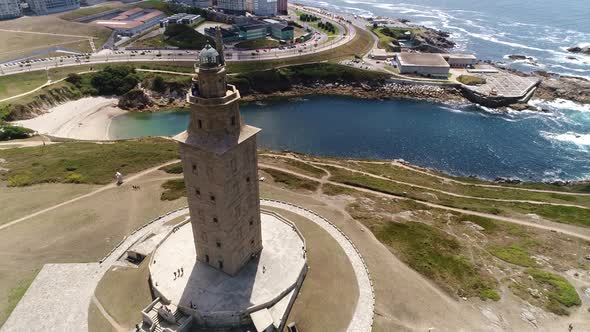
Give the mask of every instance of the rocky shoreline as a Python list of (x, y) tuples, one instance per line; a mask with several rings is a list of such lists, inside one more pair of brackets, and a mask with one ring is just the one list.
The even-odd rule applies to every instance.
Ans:
[(241, 99), (246, 102), (253, 102), (266, 100), (276, 98), (287, 98), (317, 95), (348, 96), (363, 99), (372, 99), (383, 100), (395, 98), (408, 98), (420, 100), (453, 104), (467, 104), (468, 102), (461, 94), (459, 90), (455, 88), (442, 87), (422, 85), (413, 85), (390, 83), (370, 86), (365, 84), (357, 85), (340, 84), (336, 83), (330, 84), (325, 84), (317, 83), (312, 85), (295, 85), (289, 90), (266, 93), (257, 93), (244, 96)]

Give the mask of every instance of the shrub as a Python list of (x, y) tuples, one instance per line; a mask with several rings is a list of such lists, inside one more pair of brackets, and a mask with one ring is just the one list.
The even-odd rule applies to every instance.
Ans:
[(139, 81), (135, 74), (135, 69), (130, 66), (107, 66), (101, 71), (94, 74), (91, 80), (92, 85), (100, 95), (122, 95), (133, 89), (137, 85)]
[(81, 87), (82, 83), (82, 76), (76, 73), (70, 73), (65, 80), (66, 81), (74, 85), (79, 88)]
[(457, 78), (457, 81), (466, 85), (479, 85), (484, 84), (486, 83), (486, 79), (475, 76), (467, 75), (462, 75)]
[(77, 173), (72, 173), (68, 175), (65, 180), (66, 183), (82, 183), (84, 182), (84, 178), (81, 174)]
[(33, 130), (26, 128), (18, 126), (8, 125), (0, 125), (0, 141), (16, 139), (27, 138), (31, 136), (34, 132)]

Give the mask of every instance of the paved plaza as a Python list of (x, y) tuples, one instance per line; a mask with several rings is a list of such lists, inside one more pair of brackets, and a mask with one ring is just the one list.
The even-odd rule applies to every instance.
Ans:
[[(233, 277), (196, 260), (195, 248), (191, 223), (186, 223), (168, 237), (155, 252), (150, 267), (151, 278), (154, 286), (164, 297), (173, 303), (190, 308), (192, 304), (199, 312), (243, 312), (254, 305), (267, 303), (283, 296), (285, 291), (294, 287), (306, 263), (303, 250), (304, 242), (294, 228), (274, 215), (261, 212), (263, 249), (259, 257), (250, 261), (238, 274)], [(184, 272), (180, 278), (175, 274), (181, 267)]]
[(523, 77), (507, 72), (501, 71), (496, 73), (478, 73), (477, 76), (486, 79), (486, 83), (478, 86), (469, 86), (469, 88), (482, 94), (487, 95), (491, 95), (491, 92), (494, 88), (498, 96), (509, 97), (523, 97), (538, 83), (539, 79), (534, 77)]

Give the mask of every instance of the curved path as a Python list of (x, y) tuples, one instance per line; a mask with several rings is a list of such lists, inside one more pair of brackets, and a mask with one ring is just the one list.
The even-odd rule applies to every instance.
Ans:
[(494, 220), (506, 222), (550, 231), (557, 232), (588, 241), (590, 241), (590, 228), (585, 228), (573, 225), (554, 222), (550, 221), (536, 222), (511, 217), (507, 217), (481, 212), (451, 207), (447, 206), (388, 193), (381, 192), (370, 189), (358, 187), (328, 180), (315, 178), (307, 175), (272, 165), (267, 165), (259, 162), (259, 166), (263, 169), (266, 168), (275, 169), (282, 172), (324, 184), (329, 184), (340, 187), (354, 190), (382, 197), (413, 201), (426, 206), (443, 210), (455, 212), (467, 215), (482, 217)]
[[(349, 259), (353, 268), (359, 288), (359, 298), (351, 321), (349, 324), (347, 331), (354, 332), (368, 332), (372, 330), (372, 326), (374, 313), (374, 292), (368, 269), (361, 255), (349, 238), (333, 224), (323, 217), (314, 212), (292, 204), (275, 200), (265, 199), (260, 199), (261, 206), (273, 207), (283, 209), (299, 215), (315, 223), (327, 232), (337, 241), (344, 251)], [(123, 240), (107, 254), (100, 264), (100, 272), (103, 274), (110, 269), (125, 252), (125, 250), (139, 239), (155, 229), (176, 218), (188, 214), (188, 208), (185, 207), (171, 212), (152, 221), (140, 228)], [(111, 323), (115, 329), (117, 325)]]
[(261, 199), (261, 205), (283, 209), (301, 216), (315, 223), (329, 233), (340, 245), (346, 254), (350, 261), (354, 271), (358, 285), (359, 293), (358, 301), (351, 321), (349, 324), (347, 331), (371, 331), (373, 320), (375, 302), (373, 288), (368, 269), (360, 253), (349, 238), (333, 224), (323, 217), (312, 211), (292, 204), (275, 200), (265, 199)]
[[(388, 181), (399, 184), (436, 192), (452, 196), (471, 199), (503, 202), (516, 203), (526, 203), (540, 205), (562, 206), (579, 208), (584, 209), (590, 209), (590, 207), (574, 204), (546, 202), (542, 201), (526, 200), (507, 199), (483, 197), (465, 195), (434, 188), (397, 180), (348, 167), (337, 164), (313, 161), (302, 159), (292, 156), (286, 156), (270, 154), (260, 154), (263, 156), (275, 157), (295, 160), (317, 166), (325, 166), (337, 168), (356, 173), (371, 177)], [(557, 194), (575, 195), (584, 196), (590, 196), (590, 194), (565, 192), (519, 188), (480, 184), (470, 184), (451, 179), (441, 176), (437, 176), (424, 171), (418, 171), (408, 166), (405, 166), (406, 169), (438, 178), (442, 180), (449, 180), (467, 186), (486, 187), (495, 189), (520, 190)], [(365, 162), (369, 163), (386, 165), (389, 163), (379, 162)]]
[[(4, 229), (39, 215), (56, 209), (62, 207), (66, 205), (85, 198), (90, 197), (104, 191), (115, 187), (118, 185), (115, 183), (111, 183), (86, 194), (79, 196), (55, 205), (49, 207), (35, 212), (12, 221), (6, 223), (0, 226), (0, 231)], [(124, 179), (125, 182), (129, 182), (151, 172), (155, 171), (162, 167), (178, 162), (180, 160), (174, 160), (145, 170), (134, 174)]]

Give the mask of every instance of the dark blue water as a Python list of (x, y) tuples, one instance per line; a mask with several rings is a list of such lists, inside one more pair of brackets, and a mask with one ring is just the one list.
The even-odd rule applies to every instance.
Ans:
[[(262, 129), (258, 142), (261, 147), (277, 150), (290, 150), (325, 156), (383, 159), (403, 159), (417, 165), (435, 168), (455, 175), (474, 175), (490, 179), (497, 177), (516, 177), (526, 180), (578, 180), (590, 178), (590, 109), (570, 104), (544, 105), (554, 111), (551, 115), (531, 112), (521, 113), (497, 114), (471, 106), (456, 108), (438, 104), (408, 100), (371, 101), (340, 97), (315, 97), (300, 101), (283, 101), (264, 106), (250, 105), (241, 108), (245, 121)], [(115, 118), (110, 129), (110, 136), (116, 138), (125, 138), (149, 135), (172, 135), (186, 129), (189, 115), (185, 112), (162, 112), (158, 113), (130, 114)]]
[[(480, 58), (506, 62), (513, 67), (526, 71), (539, 69), (554, 72), (579, 76), (590, 77), (590, 56), (574, 55), (576, 59), (568, 59), (572, 54), (566, 52), (565, 48), (579, 44), (590, 44), (590, 0), (541, 0), (533, 1), (511, 0), (478, 1), (468, 0), (416, 0), (405, 2), (386, 0), (327, 0), (321, 1), (297, 0), (302, 3), (360, 15), (393, 17), (409, 19), (414, 23), (447, 31), (452, 34), (452, 38), (458, 45), (454, 51), (474, 53)], [(535, 57), (538, 67), (522, 61), (513, 62), (504, 57), (511, 54), (520, 54)]]

